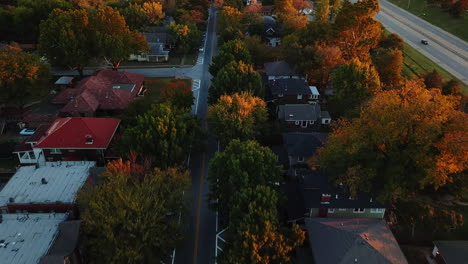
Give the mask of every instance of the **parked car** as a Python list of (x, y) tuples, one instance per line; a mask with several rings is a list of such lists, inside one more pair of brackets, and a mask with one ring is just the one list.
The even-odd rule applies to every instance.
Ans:
[(35, 130), (33, 129), (27, 128), (25, 128), (21, 130), (19, 134), (23, 136), (30, 136), (34, 134), (35, 132)]
[(428, 41), (426, 39), (422, 39), (421, 42), (422, 44), (427, 45), (428, 45)]

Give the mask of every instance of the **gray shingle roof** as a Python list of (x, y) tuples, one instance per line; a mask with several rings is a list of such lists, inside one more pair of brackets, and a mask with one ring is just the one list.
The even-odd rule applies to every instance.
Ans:
[(279, 119), (287, 121), (317, 121), (318, 118), (320, 118), (320, 106), (317, 104), (313, 105), (309, 104), (288, 104), (279, 106)]
[(66, 256), (70, 256), (74, 250), (77, 245), (79, 233), (80, 223), (79, 219), (72, 221), (66, 221), (59, 224), (59, 229), (58, 236), (49, 250), (48, 254), (42, 258), (39, 264), (54, 264), (63, 263)]
[[(311, 90), (305, 81), (301, 79), (295, 79), (289, 78), (291, 79), (280, 79), (272, 80), (268, 81), (268, 88), (270, 89), (270, 93), (273, 95), (283, 94), (284, 95), (295, 95), (299, 94), (306, 95), (306, 96), (312, 94)], [(277, 75), (283, 75), (278, 73)], [(271, 75), (269, 74), (267, 73), (267, 75)]]
[(440, 253), (446, 264), (468, 264), (468, 240), (440, 240), (432, 242), (438, 249)]
[(265, 71), (268, 76), (299, 76), (287, 62), (283, 61), (278, 61), (274, 62), (266, 63), (264, 65)]
[(407, 261), (389, 228), (383, 220), (375, 219), (348, 219), (326, 218), (310, 218), (305, 220), (308, 233), (308, 237), (314, 258), (316, 264), (346, 264), (350, 263), (369, 264), (407, 264)]
[(306, 159), (310, 157), (315, 153), (316, 149), (322, 145), (327, 139), (327, 134), (323, 133), (283, 133), (282, 136), (289, 156), (302, 156)]

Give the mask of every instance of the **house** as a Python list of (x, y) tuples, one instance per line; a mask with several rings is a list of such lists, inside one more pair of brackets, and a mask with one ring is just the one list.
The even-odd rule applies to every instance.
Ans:
[(80, 220), (73, 220), (59, 223), (58, 234), (55, 240), (49, 249), (47, 255), (41, 258), (39, 264), (60, 264), (64, 263), (71, 264), (81, 264), (81, 254), (78, 246), (79, 244), (79, 236)]
[(323, 133), (299, 133), (296, 132), (292, 133), (283, 133), (282, 135), (289, 162), (289, 166), (293, 167), (297, 164), (305, 164), (309, 158), (313, 156), (318, 148), (322, 146), (327, 139), (327, 134)]
[(73, 83), (73, 81), (74, 77), (66, 76), (62, 76), (54, 83), (57, 88), (59, 88), (59, 90), (72, 87)]
[(266, 99), (268, 101), (274, 101), (294, 103), (318, 103), (320, 94), (315, 86), (309, 86), (304, 79), (297, 79), (289, 78), (287, 79), (277, 79), (269, 80), (267, 84)]
[(78, 211), (75, 203), (76, 195), (88, 178), (90, 168), (95, 166), (96, 162), (82, 161), (80, 162), (48, 162), (42, 166), (24, 166), (19, 168), (0, 192), (0, 210), (4, 213), (18, 213), (22, 212), (35, 213), (58, 212), (63, 213), (70, 212), (75, 215)]
[(47, 254), (54, 242), (59, 232), (59, 224), (63, 222), (67, 219), (67, 214), (59, 213), (51, 213), (47, 214), (41, 213), (36, 214), (4, 214), (0, 215), (0, 257), (1, 263), (10, 264), (39, 263), (40, 259)]
[(310, 218), (305, 221), (307, 232), (307, 237), (315, 264), (347, 264), (351, 263), (368, 264), (406, 264), (408, 263), (393, 235), (387, 224), (382, 219), (341, 219), (319, 218)]
[[(319, 129), (321, 125), (329, 125), (331, 121), (330, 116), (327, 111), (321, 111), (318, 104), (288, 104), (284, 105), (280, 105), (278, 108), (278, 119), (284, 123), (286, 128), (298, 128), (303, 129), (307, 128), (312, 129)], [(321, 115), (324, 114), (324, 117)]]
[(284, 61), (277, 61), (273, 62), (265, 63), (264, 66), (265, 72), (268, 78), (268, 80), (289, 79), (301, 79), (301, 76), (294, 70), (290, 64)]
[(42, 163), (46, 161), (81, 161), (86, 160), (102, 162), (107, 158), (106, 154), (121, 120), (110, 118), (94, 118), (68, 117), (56, 119), (54, 123), (44, 131), (44, 129), (39, 129), (28, 139), (22, 145), (18, 146), (15, 150), (21, 164), (29, 164)]
[(169, 55), (171, 43), (170, 45), (169, 40), (167, 32), (159, 32), (161, 33), (153, 32), (143, 32), (142, 34), (144, 35), (149, 45), (150, 49), (149, 53), (136, 55), (131, 54), (129, 59), (130, 61), (134, 60), (138, 61), (155, 62), (165, 62), (169, 60)]
[(274, 6), (272, 5), (262, 5), (260, 9), (260, 11), (259, 11), (262, 16), (272, 16), (274, 8)]
[(275, 47), (279, 46), (281, 42), (280, 25), (273, 16), (263, 16), (263, 37), (268, 45)]
[(144, 95), (144, 75), (110, 70), (101, 70), (91, 76), (81, 80), (75, 88), (69, 88), (64, 90), (59, 93), (52, 99), (51, 103), (64, 105), (61, 111), (61, 116), (94, 116), (97, 111), (112, 113), (120, 111), (126, 108), (135, 97)]
[(468, 240), (439, 240), (437, 241), (433, 241), (434, 247), (432, 254), (436, 261), (440, 264), (468, 264)]

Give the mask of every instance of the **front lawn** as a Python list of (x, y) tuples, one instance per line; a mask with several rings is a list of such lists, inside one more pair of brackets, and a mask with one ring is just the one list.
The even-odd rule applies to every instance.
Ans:
[[(404, 9), (425, 20), (434, 25), (439, 27), (444, 30), (451, 33), (456, 36), (468, 42), (468, 32), (467, 28), (468, 22), (468, 14), (466, 14), (461, 18), (457, 18), (453, 17), (450, 13), (443, 11), (440, 7), (436, 6), (432, 6), (428, 5), (427, 0), (388, 0), (392, 3)], [(409, 2), (409, 8), (407, 7)]]
[(460, 82), (462, 90), (464, 94), (468, 94), (468, 86), (463, 83), (456, 78), (437, 64), (409, 45), (405, 43), (405, 47), (403, 52), (404, 56), (403, 75), (408, 78), (412, 78), (416, 76), (419, 76), (424, 73), (433, 71), (435, 69), (444, 79), (444, 81), (453, 80)]
[[(147, 90), (145, 94), (145, 100), (149, 100), (154, 103), (154, 102), (158, 102), (159, 100), (160, 93), (162, 88), (166, 86), (173, 78), (146, 78), (145, 81), (145, 86)], [(183, 81), (187, 83), (187, 85), (191, 86), (191, 79), (180, 79)]]

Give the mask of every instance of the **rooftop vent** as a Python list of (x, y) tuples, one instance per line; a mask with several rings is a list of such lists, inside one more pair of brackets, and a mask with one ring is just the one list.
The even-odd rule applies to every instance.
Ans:
[(48, 183), (46, 179), (45, 178), (41, 178), (41, 184), (47, 184)]
[(370, 200), (371, 204), (373, 202), (373, 198), (371, 196)]
[(116, 89), (120, 89), (120, 86), (119, 85), (115, 85), (111, 88)]
[(9, 203), (14, 203), (14, 198), (12, 197), (9, 198)]
[(93, 136), (89, 134), (85, 135), (85, 144), (93, 144)]
[(293, 114), (289, 114), (289, 118), (290, 116), (291, 118), (295, 116)]
[(355, 257), (354, 262), (357, 263), (358, 261), (357, 257), (356, 259)]
[(335, 196), (335, 199), (339, 199), (337, 198), (339, 197), (337, 193)]

